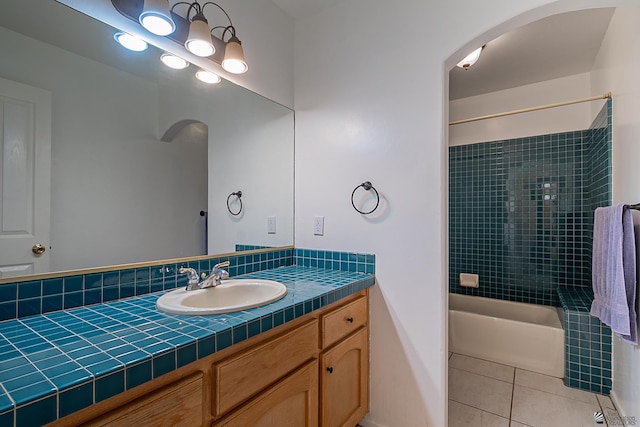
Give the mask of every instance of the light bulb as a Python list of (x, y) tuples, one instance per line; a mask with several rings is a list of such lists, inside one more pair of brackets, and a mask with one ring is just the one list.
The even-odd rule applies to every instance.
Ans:
[(170, 34), (175, 31), (176, 26), (172, 19), (168, 0), (145, 0), (142, 13), (139, 16), (139, 21), (144, 28), (156, 35), (165, 36)]
[(202, 57), (206, 57), (215, 53), (215, 48), (212, 43), (210, 31), (208, 24), (204, 17), (200, 18), (197, 14), (190, 24), (188, 36), (184, 46), (193, 54)]
[(238, 74), (244, 73), (248, 70), (248, 66), (245, 60), (242, 46), (240, 41), (234, 36), (226, 43), (224, 58), (221, 65), (227, 71), (231, 73)]
[(201, 57), (207, 57), (212, 55), (215, 51), (213, 45), (202, 40), (197, 39), (195, 40), (190, 40), (185, 43), (185, 47), (193, 54)]
[(466, 70), (477, 62), (482, 51), (483, 47), (480, 47), (468, 55), (461, 61), (457, 64), (457, 66)]

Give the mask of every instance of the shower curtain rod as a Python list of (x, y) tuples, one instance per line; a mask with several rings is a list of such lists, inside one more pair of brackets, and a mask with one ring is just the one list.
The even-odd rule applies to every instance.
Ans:
[(597, 100), (611, 98), (611, 91), (602, 95), (586, 98), (567, 101), (532, 107), (516, 110), (471, 118), (453, 121), (449, 122), (449, 125), (454, 125), (477, 121), (494, 118), (517, 114), (545, 109), (552, 108)]

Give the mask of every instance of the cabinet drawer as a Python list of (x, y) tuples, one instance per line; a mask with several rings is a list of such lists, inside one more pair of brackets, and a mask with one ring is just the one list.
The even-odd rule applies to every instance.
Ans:
[(318, 351), (318, 323), (315, 319), (295, 329), (246, 351), (241, 354), (222, 361), (213, 365), (216, 389), (214, 393), (213, 414), (218, 417), (279, 379), (316, 355)]
[(367, 298), (364, 296), (322, 317), (322, 347), (325, 348), (331, 345), (367, 323)]
[(87, 423), (82, 426), (110, 426), (114, 427), (119, 426), (127, 427), (132, 426), (165, 426), (169, 427), (180, 426), (192, 426), (203, 425), (203, 375), (199, 373), (138, 399)]

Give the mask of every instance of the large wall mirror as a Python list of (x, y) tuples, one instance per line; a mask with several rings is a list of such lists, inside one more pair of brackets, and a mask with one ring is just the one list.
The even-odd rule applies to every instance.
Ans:
[[(23, 275), (231, 252), (239, 245), (280, 246), (293, 244), (293, 201), (294, 113), (290, 109), (226, 81), (208, 86), (194, 79), (195, 67), (172, 71), (158, 60), (162, 52), (152, 46), (144, 52), (128, 52), (114, 41), (114, 29), (53, 0), (1, 0), (0, 15), (0, 280)], [(242, 200), (242, 213), (233, 216), (227, 209), (227, 200), (235, 214)], [(268, 218), (275, 218), (275, 233), (267, 228)], [(242, 199), (228, 195), (242, 190)]]

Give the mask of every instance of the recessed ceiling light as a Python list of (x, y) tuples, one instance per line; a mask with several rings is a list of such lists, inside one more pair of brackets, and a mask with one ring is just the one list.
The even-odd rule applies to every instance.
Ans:
[(182, 58), (169, 53), (165, 53), (161, 55), (160, 60), (167, 66), (173, 69), (183, 69), (189, 67), (190, 63)]
[(114, 39), (124, 47), (130, 50), (135, 51), (143, 51), (147, 49), (149, 45), (145, 41), (131, 35), (123, 32), (119, 32), (114, 35)]
[(220, 83), (221, 79), (217, 74), (207, 71), (203, 70), (199, 70), (196, 74), (195, 76), (201, 81), (210, 84), (215, 84)]

